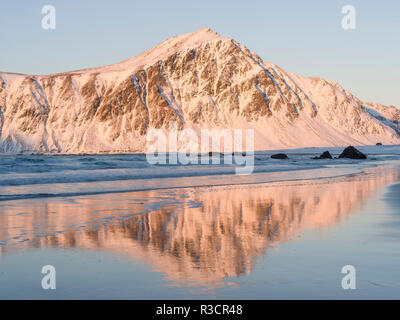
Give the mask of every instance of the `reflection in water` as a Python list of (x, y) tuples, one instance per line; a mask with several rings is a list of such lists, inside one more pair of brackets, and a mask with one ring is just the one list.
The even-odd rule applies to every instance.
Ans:
[(203, 285), (217, 284), (228, 277), (238, 276), (250, 272), (256, 258), (265, 254), (267, 248), (295, 237), (301, 232), (308, 229), (319, 229), (341, 222), (370, 196), (377, 193), (382, 186), (399, 180), (398, 171), (393, 168), (366, 169), (365, 174), (336, 178), (306, 181), (220, 187), (176, 189), (68, 198), (54, 198), (4, 202), (0, 208), (0, 255), (18, 248), (79, 248), (109, 251), (143, 259), (155, 269), (167, 275), (170, 280), (181, 284), (191, 280)]

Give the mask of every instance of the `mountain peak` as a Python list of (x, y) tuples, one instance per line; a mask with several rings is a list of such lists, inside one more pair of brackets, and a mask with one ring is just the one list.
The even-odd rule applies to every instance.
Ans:
[(192, 33), (193, 34), (201, 34), (208, 35), (206, 34), (218, 35), (217, 33), (210, 28), (209, 27), (205, 27), (205, 28), (198, 29), (198, 30)]
[(184, 40), (181, 42), (186, 42), (191, 45), (200, 43), (205, 42), (212, 42), (216, 40), (223, 40), (227, 38), (222, 37), (211, 29), (209, 28), (202, 28), (198, 30), (197, 31), (180, 36), (173, 38), (174, 39)]
[[(286, 71), (271, 63), (264, 63), (257, 55), (235, 41), (221, 36), (207, 27), (194, 32), (173, 37), (159, 44), (138, 56), (114, 65), (46, 76), (0, 74), (0, 152), (19, 152), (23, 150), (46, 152), (145, 152), (149, 146), (146, 137), (151, 129), (169, 130), (171, 121), (176, 122), (179, 129), (254, 129), (254, 150), (264, 150), (311, 147), (354, 145), (400, 144), (400, 110), (379, 105), (364, 103), (333, 81), (305, 78)], [(184, 142), (196, 145), (196, 140)]]
[[(141, 68), (147, 65), (154, 64), (156, 61), (165, 59), (171, 55), (178, 52), (183, 51), (194, 48), (205, 43), (211, 43), (219, 41), (230, 41), (230, 39), (222, 37), (215, 32), (209, 28), (202, 28), (194, 32), (175, 36), (164, 41), (160, 43), (151, 49), (144, 52), (140, 55), (131, 59), (122, 62), (123, 65), (127, 62), (132, 63), (137, 66)], [(119, 65), (122, 63), (114, 65), (115, 66)]]

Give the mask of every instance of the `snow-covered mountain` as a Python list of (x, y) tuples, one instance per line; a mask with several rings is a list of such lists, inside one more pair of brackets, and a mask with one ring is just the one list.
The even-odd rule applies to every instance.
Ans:
[(255, 150), (269, 149), (377, 144), (400, 144), (400, 112), (398, 108), (363, 102), (334, 82), (318, 78), (305, 78), (286, 71), (271, 63), (264, 62), (259, 56), (234, 40), (222, 37), (209, 29), (201, 29), (196, 32), (172, 38), (133, 58), (113, 65), (64, 73), (40, 76), (5, 73), (0, 73), (0, 152), (18, 152), (22, 151), (75, 153), (82, 152), (146, 152), (146, 133), (153, 128), (168, 130), (170, 121), (176, 121), (179, 129), (192, 128), (197, 131), (201, 128), (253, 128), (255, 133)]

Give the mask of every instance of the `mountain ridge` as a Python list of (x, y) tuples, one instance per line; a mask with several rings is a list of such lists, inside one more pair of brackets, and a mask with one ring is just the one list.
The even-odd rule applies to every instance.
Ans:
[(22, 151), (74, 153), (121, 152), (145, 152), (149, 146), (145, 139), (149, 128), (168, 130), (170, 121), (177, 121), (179, 129), (190, 128), (198, 132), (202, 128), (255, 129), (255, 150), (375, 144), (379, 142), (386, 144), (400, 144), (400, 110), (374, 103), (364, 103), (336, 82), (315, 77), (305, 78), (284, 70), (274, 64), (262, 60), (258, 55), (232, 39), (222, 37), (207, 27), (193, 33), (172, 37), (135, 57), (112, 65), (47, 75), (26, 75), (0, 72), (0, 151), (13, 153)]

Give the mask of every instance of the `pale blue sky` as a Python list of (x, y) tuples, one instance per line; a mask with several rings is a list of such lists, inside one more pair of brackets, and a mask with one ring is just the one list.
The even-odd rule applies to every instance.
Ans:
[[(369, 0), (308, 0), (303, 1), (275, 0), (248, 0), (244, 1), (230, 0), (156, 0), (152, 1), (118, 0), (46, 0), (2, 0), (0, 11), (0, 71), (39, 74), (47, 74), (114, 63), (132, 57), (174, 35), (192, 32), (200, 28), (209, 27), (223, 36), (232, 37), (260, 55), (266, 61), (272, 62), (287, 70), (303, 76), (318, 76), (336, 81), (363, 100), (395, 105), (400, 108), (399, 78), (400, 70), (400, 0), (377, 1)], [(357, 29), (348, 31), (341, 29), (342, 5), (354, 5), (357, 11)], [(56, 30), (46, 31), (41, 28), (42, 6), (48, 4), (55, 5), (57, 16)]]

